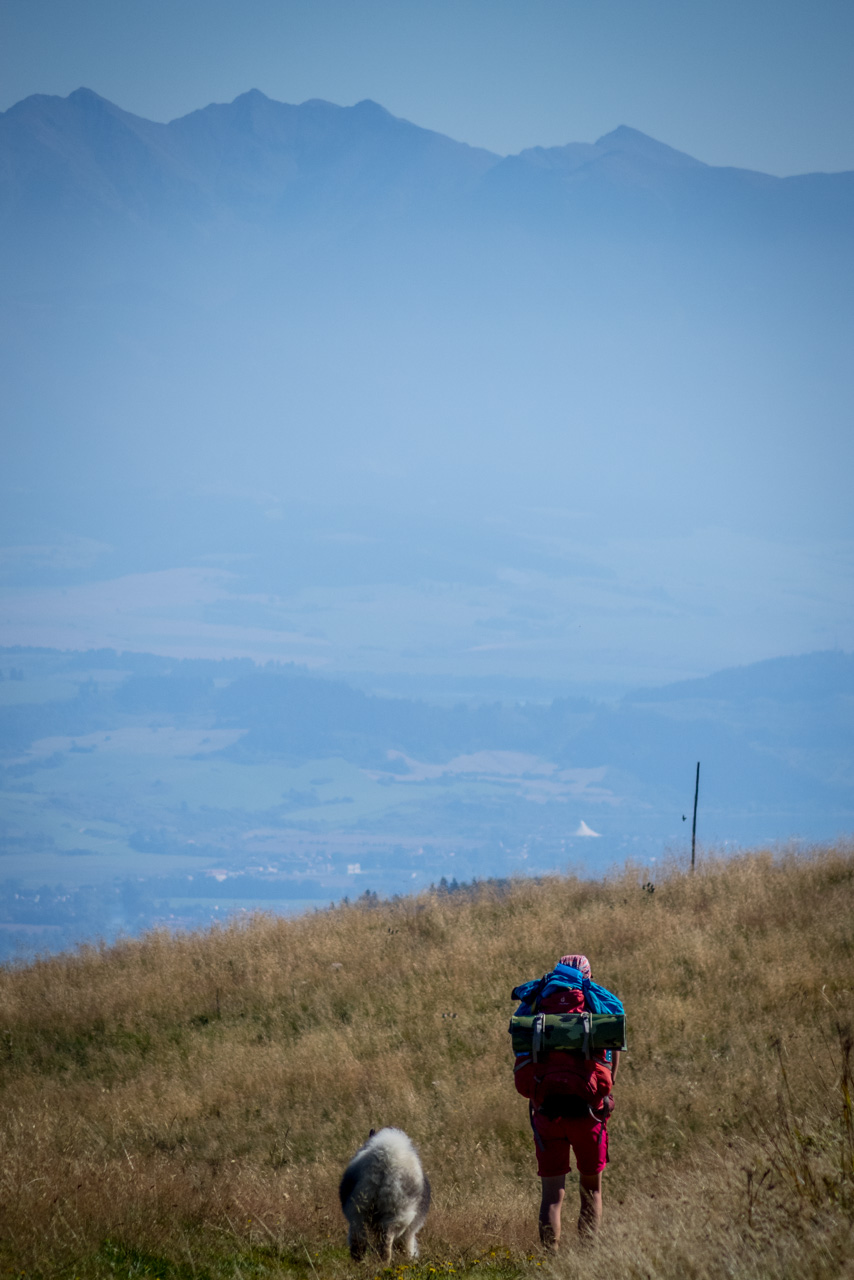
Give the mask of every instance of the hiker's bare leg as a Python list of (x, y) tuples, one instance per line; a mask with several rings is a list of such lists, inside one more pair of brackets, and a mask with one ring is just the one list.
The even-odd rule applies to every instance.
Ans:
[(547, 1249), (556, 1249), (560, 1239), (561, 1229), (561, 1209), (565, 1194), (565, 1175), (541, 1177), (542, 1195), (539, 1216), (539, 1233), (541, 1242)]
[(594, 1174), (580, 1174), (580, 1214), (578, 1222), (578, 1232), (583, 1237), (589, 1237), (596, 1234), (601, 1220), (602, 1212), (602, 1172)]

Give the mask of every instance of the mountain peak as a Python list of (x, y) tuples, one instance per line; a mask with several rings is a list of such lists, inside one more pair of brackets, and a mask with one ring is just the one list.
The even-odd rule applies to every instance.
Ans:
[(378, 117), (387, 118), (393, 118), (388, 110), (374, 100), (365, 98), (356, 103), (353, 109), (361, 112), (364, 114), (372, 114)]
[(672, 166), (704, 166), (703, 162), (689, 155), (658, 141), (640, 131), (625, 125), (621, 125), (599, 138), (595, 145), (604, 152), (629, 154)]
[(68, 95), (67, 100), (75, 104), (85, 106), (93, 106), (114, 108), (114, 104), (86, 86), (81, 86)]
[(596, 145), (612, 145), (641, 146), (651, 144), (658, 146), (667, 144), (660, 144), (650, 136), (632, 127), (622, 124), (596, 140)]
[(239, 95), (233, 100), (234, 104), (241, 103), (266, 102), (272, 101), (267, 95), (257, 88), (253, 88)]

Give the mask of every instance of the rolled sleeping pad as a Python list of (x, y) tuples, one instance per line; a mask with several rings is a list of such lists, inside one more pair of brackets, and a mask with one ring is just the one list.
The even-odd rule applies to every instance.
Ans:
[(600, 1050), (626, 1050), (626, 1014), (606, 1014), (572, 1013), (566, 1014), (514, 1015), (510, 1020), (509, 1031), (512, 1037), (513, 1049), (516, 1054), (531, 1053), (535, 1047), (538, 1055), (552, 1049), (569, 1050), (583, 1053), (587, 1056)]

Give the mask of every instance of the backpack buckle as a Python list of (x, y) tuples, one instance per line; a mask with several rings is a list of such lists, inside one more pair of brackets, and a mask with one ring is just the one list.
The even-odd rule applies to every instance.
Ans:
[(545, 1014), (538, 1014), (533, 1018), (532, 1029), (532, 1060), (536, 1063), (543, 1048), (543, 1042), (545, 1030)]
[(592, 1016), (590, 1012), (585, 1011), (580, 1015), (582, 1023), (583, 1033), (582, 1051), (585, 1059), (588, 1060), (592, 1057), (591, 1048), (592, 1024)]

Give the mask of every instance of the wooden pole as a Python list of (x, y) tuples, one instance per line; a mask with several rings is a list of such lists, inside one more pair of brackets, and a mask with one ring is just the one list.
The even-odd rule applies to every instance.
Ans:
[(699, 784), (700, 768), (700, 763), (698, 760), (696, 768), (695, 790), (693, 814), (692, 837), (691, 868), (693, 872), (695, 865), (696, 837), (697, 813)]

